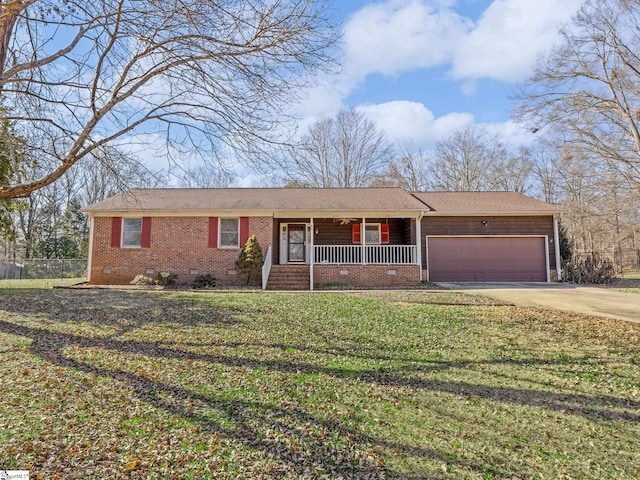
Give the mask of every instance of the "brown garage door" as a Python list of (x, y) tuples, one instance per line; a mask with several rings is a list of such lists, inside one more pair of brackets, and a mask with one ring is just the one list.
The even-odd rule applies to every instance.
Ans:
[(547, 282), (545, 238), (541, 237), (428, 237), (428, 264), (430, 281), (528, 281)]

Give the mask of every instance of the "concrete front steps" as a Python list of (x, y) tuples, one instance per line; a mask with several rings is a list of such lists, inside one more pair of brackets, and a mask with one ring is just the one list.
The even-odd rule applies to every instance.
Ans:
[(308, 265), (272, 265), (266, 289), (269, 290), (310, 290), (310, 269)]

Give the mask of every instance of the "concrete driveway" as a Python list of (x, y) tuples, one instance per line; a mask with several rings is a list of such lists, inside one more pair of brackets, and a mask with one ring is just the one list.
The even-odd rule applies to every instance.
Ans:
[(640, 322), (640, 294), (618, 291), (606, 288), (586, 287), (567, 284), (527, 283), (440, 283), (439, 285), (451, 290), (457, 290), (472, 294), (483, 295), (520, 306), (528, 306), (549, 308), (636, 322)]

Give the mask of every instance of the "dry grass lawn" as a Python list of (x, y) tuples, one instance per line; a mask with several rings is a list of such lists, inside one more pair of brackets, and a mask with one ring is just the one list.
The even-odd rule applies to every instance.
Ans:
[(596, 479), (638, 479), (640, 457), (640, 325), (549, 311), (486, 304), (486, 300), (448, 292), (271, 293), (255, 292), (206, 293), (87, 290), (0, 290), (0, 469), (27, 469), (38, 479), (130, 478), (257, 479), (265, 478)]

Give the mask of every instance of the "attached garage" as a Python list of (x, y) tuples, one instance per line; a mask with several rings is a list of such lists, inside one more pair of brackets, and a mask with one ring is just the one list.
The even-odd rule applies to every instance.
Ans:
[(512, 281), (533, 282), (549, 282), (549, 257), (547, 236), (427, 236), (426, 241), (427, 272), (429, 281), (436, 282), (455, 281), (460, 282), (473, 281), (508, 282)]

